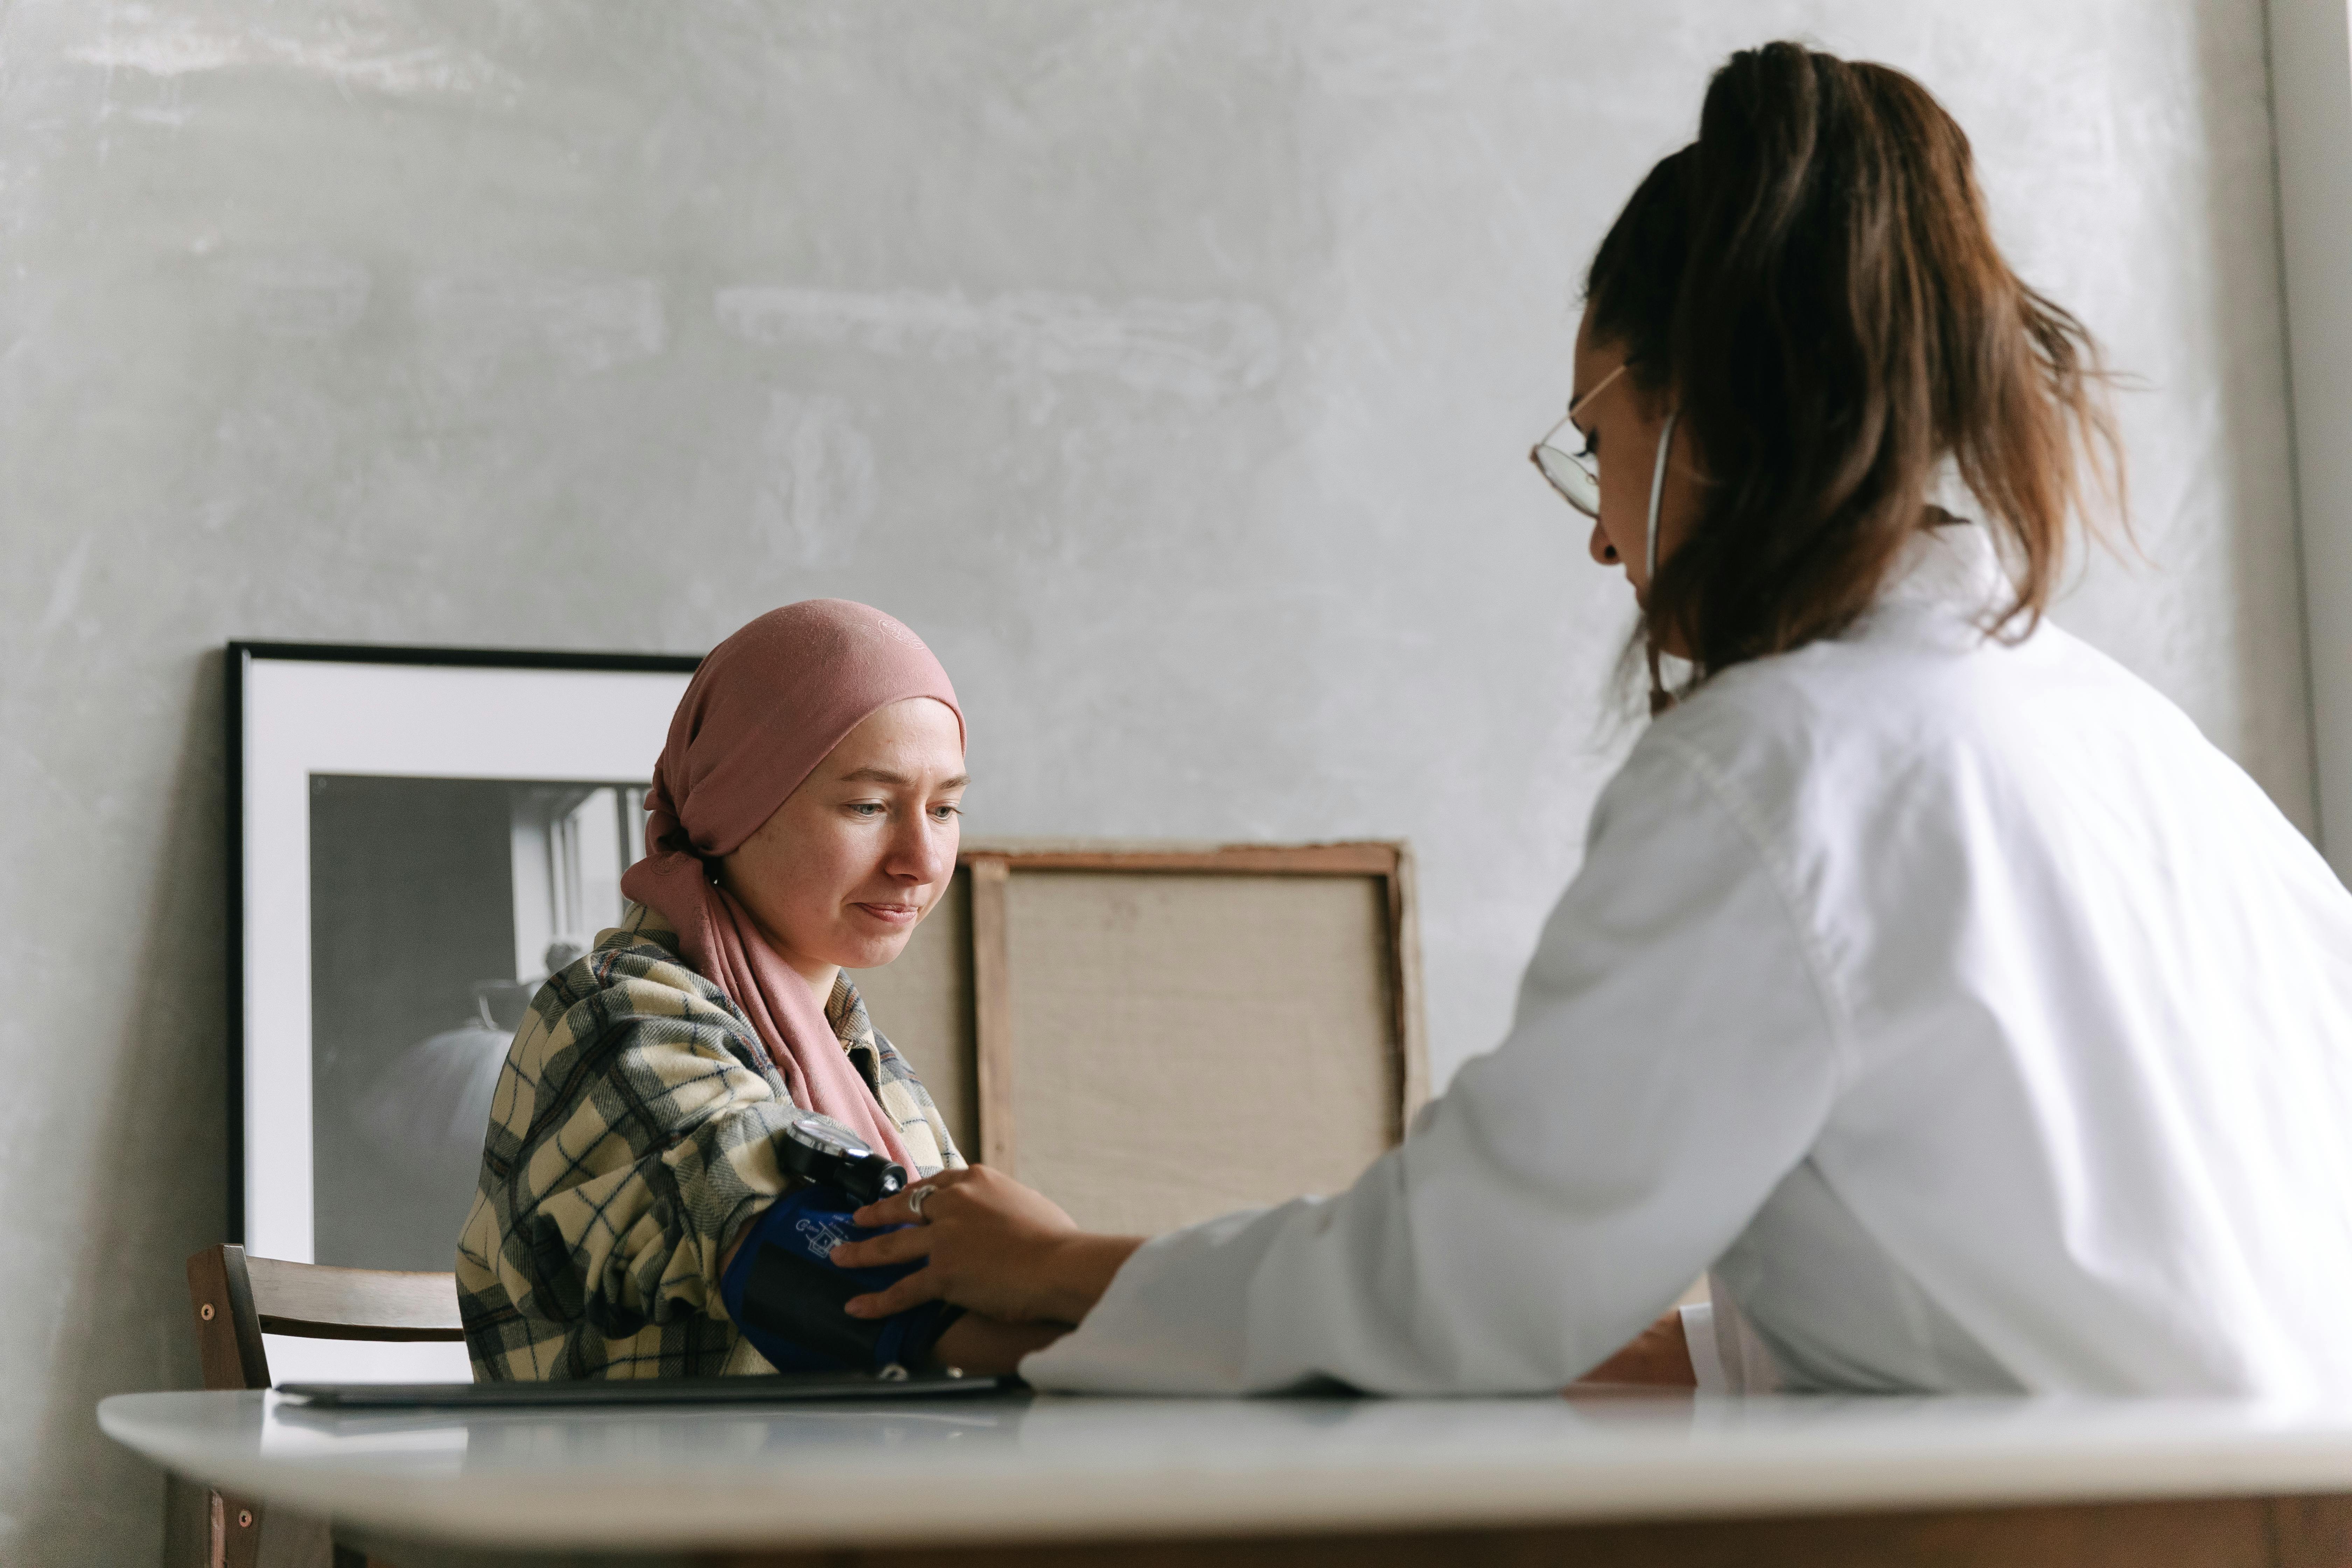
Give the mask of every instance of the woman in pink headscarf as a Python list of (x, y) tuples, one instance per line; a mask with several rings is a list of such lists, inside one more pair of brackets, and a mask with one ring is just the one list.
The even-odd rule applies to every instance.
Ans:
[[(712, 650), (679, 704), (648, 795), (647, 854), (625, 878), (628, 913), (588, 954), (545, 983), (510, 1050), (493, 1103), (479, 1184), (459, 1246), (457, 1281), (478, 1379), (684, 1375), (763, 1372), (772, 1365), (731, 1318), (721, 1287), (738, 1246), (782, 1200), (799, 1192), (808, 1129), (869, 1149), (918, 1180), (965, 1163), (908, 1064), (872, 1026), (845, 971), (888, 963), (946, 889), (955, 865), (965, 772), (962, 717), (950, 679), (920, 638), (885, 613), (843, 600), (797, 603), (761, 616)], [(1006, 1365), (1039, 1336), (969, 1316), (913, 1338), (927, 1356), (978, 1369)], [(808, 1303), (811, 1321), (844, 1321), (836, 1300)]]

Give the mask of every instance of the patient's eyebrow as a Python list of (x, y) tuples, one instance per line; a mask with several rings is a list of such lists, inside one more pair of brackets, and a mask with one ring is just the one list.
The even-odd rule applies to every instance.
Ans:
[[(867, 782), (899, 787), (910, 786), (915, 781), (902, 774), (880, 767), (866, 767), (842, 775), (840, 782)], [(940, 783), (938, 788), (943, 790), (962, 788), (969, 784), (969, 773), (961, 773)]]

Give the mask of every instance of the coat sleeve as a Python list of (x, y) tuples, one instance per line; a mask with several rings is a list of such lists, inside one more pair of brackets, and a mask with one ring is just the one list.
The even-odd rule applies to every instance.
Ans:
[(1465, 1065), (1401, 1146), (1375, 1162), (1348, 1192), (1226, 1216), (1156, 1238), (1132, 1257), (1079, 1330), (1023, 1363), (1024, 1376), (1045, 1389), (1195, 1393), (1272, 1392), (1329, 1379), (1381, 1394), (1517, 1393), (1558, 1389), (1597, 1364), (1662, 1312), (1735, 1238), (1826, 1123), (1841, 1055), (1820, 965), (1776, 868), (1706, 763), (1653, 729), (1596, 806), (1582, 868), (1549, 921), (1524, 982), (1513, 1030), (1496, 1049)]
[(605, 966), (593, 984), (567, 987), (562, 975), (543, 989), (510, 1052), (496, 1093), (480, 1184), (459, 1249), (457, 1276), (472, 1354), (495, 1375), (546, 1376), (549, 1347), (582, 1337), (617, 1342), (688, 1316), (726, 1319), (719, 1290), (719, 1259), (739, 1226), (791, 1184), (776, 1158), (774, 1140), (792, 1107), (772, 1075), (760, 1071), (741, 1024), (679, 966), (626, 950), (590, 961)]

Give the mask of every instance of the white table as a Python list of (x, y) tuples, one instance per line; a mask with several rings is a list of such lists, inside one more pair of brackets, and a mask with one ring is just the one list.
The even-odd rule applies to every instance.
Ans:
[(589, 1552), (667, 1560), (793, 1563), (816, 1549), (864, 1549), (850, 1561), (940, 1563), (939, 1546), (1009, 1548), (955, 1553), (955, 1563), (1116, 1562), (1120, 1543), (1162, 1542), (1152, 1562), (1445, 1562), (1452, 1567), (1580, 1549), (1579, 1562), (1862, 1563), (1933, 1548), (1939, 1563), (2079, 1560), (2085, 1542), (2135, 1562), (2314, 1564), (2352, 1561), (2352, 1502), (2326, 1494), (2352, 1494), (2352, 1409), (2222, 1403), (1791, 1399), (1263, 1400), (1210, 1401), (994, 1397), (864, 1406), (394, 1414), (315, 1412), (261, 1393), (181, 1393), (114, 1396), (98, 1413), (107, 1435), (182, 1476), (270, 1505), (331, 1518), (338, 1536), (401, 1568), (452, 1561), (534, 1562)]

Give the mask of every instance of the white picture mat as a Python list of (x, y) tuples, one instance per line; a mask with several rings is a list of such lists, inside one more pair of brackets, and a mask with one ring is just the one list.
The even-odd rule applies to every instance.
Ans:
[(425, 666), (253, 658), (245, 670), (243, 716), (243, 1069), (245, 1248), (255, 1256), (313, 1261), (310, 783), (312, 773), (444, 778), (646, 783), (690, 675), (685, 672)]

